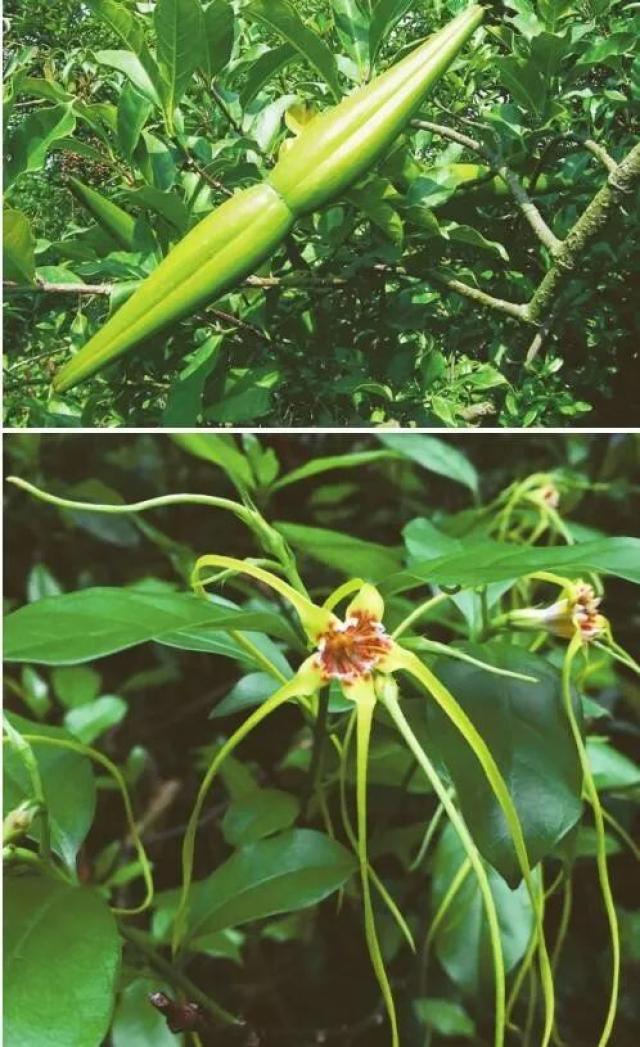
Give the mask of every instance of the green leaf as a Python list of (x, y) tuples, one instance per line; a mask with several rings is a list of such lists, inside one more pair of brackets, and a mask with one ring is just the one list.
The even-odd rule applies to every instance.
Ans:
[(215, 334), (210, 336), (192, 355), (187, 365), (173, 382), (169, 391), (162, 419), (162, 424), (165, 428), (184, 426), (197, 425), (201, 418), (204, 389), (208, 378), (215, 366), (224, 335)]
[(373, 9), (370, 31), (370, 56), (371, 64), (375, 61), (379, 49), (385, 37), (410, 7), (412, 0), (378, 0)]
[(117, 114), (117, 132), (119, 144), (125, 158), (130, 160), (138, 144), (141, 132), (152, 110), (152, 104), (147, 97), (134, 86), (131, 82), (127, 82), (120, 93)]
[(452, 222), (440, 225), (440, 230), (447, 239), (472, 245), (499, 257), (505, 261), (509, 261), (509, 256), (504, 246), (499, 242), (487, 239), (483, 234), (472, 226)]
[[(234, 368), (228, 371), (224, 381), (224, 391), (220, 400), (208, 406), (205, 412), (205, 420), (217, 422), (244, 424), (268, 413), (271, 408), (273, 392), (280, 380), (280, 371), (268, 365), (262, 367), (248, 368)], [(282, 100), (275, 104), (280, 105)]]
[(317, 904), (345, 884), (357, 868), (353, 854), (336, 841), (314, 830), (292, 829), (278, 836), (247, 845), (237, 852), (205, 880), (195, 884), (192, 890), (188, 937), (200, 936), (282, 912), (291, 912)]
[(543, 77), (537, 66), (530, 61), (525, 63), (513, 56), (499, 58), (494, 62), (502, 83), (506, 86), (515, 102), (528, 112), (540, 117), (544, 109), (547, 98), (547, 86)]
[(228, 0), (213, 0), (206, 8), (204, 12), (204, 37), (202, 51), (202, 71), (209, 80), (218, 75), (230, 60), (234, 42), (234, 11)]
[(291, 63), (295, 59), (299, 58), (298, 52), (291, 44), (285, 43), (262, 54), (250, 67), (240, 94), (240, 103), (244, 109), (276, 73)]
[[(75, 869), (76, 856), (92, 824), (96, 803), (95, 782), (92, 767), (89, 759), (70, 750), (32, 742), (32, 746), (40, 775), (47, 808), (52, 848), (63, 860), (70, 869)], [(4, 808), (5, 814), (19, 805), (23, 800), (32, 798), (31, 782), (22, 761), (9, 743), (4, 745)], [(70, 740), (70, 734), (61, 728), (32, 722), (10, 713), (8, 717), (13, 727), (23, 735), (36, 734), (52, 738)], [(37, 820), (34, 824), (34, 838), (39, 839), (39, 824)]]
[(306, 26), (293, 6), (286, 0), (251, 0), (244, 13), (263, 22), (277, 33), (307, 59), (310, 64), (327, 83), (337, 101), (341, 99), (342, 95), (337, 66), (331, 50), (318, 34)]
[(255, 672), (247, 675), (240, 679), (231, 690), (213, 709), (209, 716), (211, 720), (231, 715), (259, 705), (274, 692), (274, 678), (271, 674), (263, 672)]
[(471, 587), (509, 579), (516, 579), (534, 572), (545, 570), (573, 577), (592, 572), (616, 575), (631, 582), (640, 583), (640, 539), (627, 537), (612, 537), (560, 547), (520, 546), (486, 540), (478, 541), (469, 540), (462, 551), (439, 557), (421, 564), (415, 564), (396, 578), (388, 579), (384, 589), (387, 594), (398, 592), (409, 587), (417, 581), (427, 581), (441, 585)]
[(304, 465), (284, 475), (272, 485), (272, 490), (277, 490), (281, 488), (327, 471), (350, 468), (357, 468), (372, 462), (394, 458), (395, 454), (385, 451), (365, 451), (340, 455), (336, 455), (312, 459)]
[(35, 260), (34, 256), (35, 242), (28, 217), (21, 212), (10, 208), (5, 208), (3, 215), (3, 270), (5, 279), (22, 284), (33, 284), (35, 276)]
[(86, 745), (91, 745), (98, 738), (108, 730), (118, 725), (125, 718), (128, 708), (126, 702), (118, 696), (112, 695), (104, 695), (89, 703), (72, 709), (65, 715), (64, 723), (69, 732)]
[(98, 63), (113, 68), (122, 73), (127, 77), (133, 87), (137, 89), (147, 101), (157, 108), (161, 108), (161, 96), (162, 84), (157, 73), (157, 79), (152, 78), (139, 57), (131, 51), (123, 50), (99, 50), (94, 53), (95, 58)]
[(68, 708), (79, 706), (92, 701), (98, 696), (101, 685), (101, 675), (91, 668), (83, 667), (60, 667), (53, 670), (51, 677), (52, 683), (56, 696), (62, 704)]
[(592, 737), (587, 740), (587, 749), (591, 770), (598, 790), (607, 791), (622, 791), (640, 786), (640, 767), (628, 757), (618, 751), (603, 738)]
[(376, 581), (397, 570), (399, 562), (399, 554), (395, 549), (353, 537), (348, 534), (320, 528), (286, 522), (277, 522), (275, 527), (295, 549), (299, 549), (312, 558), (350, 576), (361, 576), (367, 580)]
[(345, 199), (357, 207), (374, 225), (378, 227), (389, 240), (398, 246), (402, 244), (404, 233), (403, 221), (393, 204), (400, 200), (399, 195), (387, 179), (379, 177), (370, 177), (364, 184), (350, 189), (345, 194)]
[(253, 843), (291, 826), (299, 813), (300, 805), (296, 797), (279, 789), (267, 788), (256, 790), (232, 802), (226, 812), (222, 824), (222, 831), (227, 843), (236, 847)]
[(71, 102), (48, 108), (39, 108), (29, 114), (14, 131), (8, 134), (5, 152), (7, 161), (5, 175), (5, 190), (23, 173), (41, 170), (44, 166), (48, 151), (54, 142), (73, 133), (76, 125), (76, 119)]
[(466, 1038), (472, 1038), (476, 1036), (475, 1024), (460, 1004), (447, 999), (431, 998), (420, 998), (414, 1001), (414, 1010), (419, 1021), (440, 1035), (446, 1037), (450, 1036)]
[[(559, 671), (542, 658), (507, 643), (463, 644), (462, 649), (476, 658), (500, 668), (534, 677), (537, 684), (492, 675), (472, 664), (440, 658), (433, 671), (459, 702), (489, 747), (504, 778), (519, 815), (532, 868), (549, 853), (580, 817), (582, 776), (576, 749), (563, 707)], [(512, 886), (519, 882), (520, 870), (506, 822), (487, 780), (463, 738), (439, 707), (430, 702), (426, 708), (432, 742), (452, 777), (463, 816), (482, 855)]]
[(428, 470), (444, 476), (467, 487), (474, 493), (478, 492), (479, 478), (477, 472), (465, 455), (450, 444), (436, 437), (405, 432), (401, 434), (385, 433), (378, 434), (378, 439), (385, 445), (404, 457), (408, 458)]
[(137, 977), (127, 985), (120, 995), (114, 1015), (111, 1031), (111, 1039), (113, 1047), (180, 1047), (184, 1041), (183, 1037), (170, 1032), (166, 1020), (162, 1014), (149, 1003), (149, 994), (159, 990), (172, 994), (172, 989), (157, 979)]
[(284, 639), (290, 638), (290, 630), (277, 615), (265, 612), (235, 610), (189, 593), (172, 593), (103, 587), (97, 587), (46, 599), (24, 606), (5, 618), (5, 658), (9, 661), (25, 661), (61, 665), (79, 663), (110, 654), (150, 640), (160, 640), (182, 630), (204, 627), (215, 629), (264, 629)]
[[(489, 934), (481, 895), (475, 875), (471, 871), (464, 881), (436, 934), (435, 949), (440, 962), (451, 979), (472, 997), (491, 994), (493, 971)], [(497, 913), (506, 971), (512, 970), (525, 953), (534, 922), (531, 901), (525, 884), (521, 883), (516, 889), (511, 889), (493, 868), (485, 866)], [(465, 858), (465, 854), (453, 826), (447, 825), (439, 840), (434, 857), (431, 895), (432, 913), (436, 912)], [(453, 1030), (448, 1034), (438, 1029), (442, 1035), (453, 1035)]]
[(201, 58), (202, 50), (203, 15), (199, 0), (158, 0), (154, 10), (154, 23), (156, 35), (156, 51), (163, 84), (162, 102), (168, 131), (172, 133), (174, 112), (188, 85)]
[[(112, 0), (88, 0), (89, 6), (94, 12), (124, 43), (129, 52), (133, 52), (131, 59), (137, 59), (137, 64), (144, 72), (145, 89), (139, 83), (135, 84), (158, 106), (164, 91), (164, 83), (157, 65), (146, 44), (143, 19), (125, 6)], [(122, 56), (127, 52), (109, 52), (113, 55), (118, 54)], [(132, 60), (128, 65), (131, 69), (134, 64)], [(108, 52), (100, 52), (104, 55)], [(136, 82), (131, 76), (132, 82)]]
[(232, 436), (199, 433), (197, 434), (173, 434), (172, 438), (179, 446), (189, 453), (219, 466), (224, 470), (237, 488), (251, 490), (256, 486), (249, 463), (245, 455), (238, 450), (235, 440)]
[(363, 10), (358, 0), (332, 0), (332, 7), (336, 31), (341, 43), (349, 57), (354, 60), (361, 75), (368, 68), (369, 50), (369, 28), (370, 18), (368, 13)]
[(4, 1026), (6, 1047), (42, 1047), (61, 1043), (68, 1047), (97, 1047), (107, 1035), (115, 996), (121, 948), (115, 920), (103, 899), (94, 891), (81, 887), (75, 887), (47, 877), (25, 875), (20, 877), (8, 876), (5, 881), (5, 1003)]
[[(220, 655), (224, 657), (233, 658), (249, 668), (263, 668), (264, 663), (247, 651), (227, 633), (200, 627), (193, 627), (163, 635), (159, 640), (162, 644), (180, 649)], [(276, 644), (263, 634), (247, 631), (244, 636), (283, 673), (288, 677), (293, 673), (286, 659)]]

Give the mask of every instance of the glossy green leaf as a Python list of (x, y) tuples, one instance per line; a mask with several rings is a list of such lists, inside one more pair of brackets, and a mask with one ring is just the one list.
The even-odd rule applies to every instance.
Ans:
[[(236, 660), (250, 668), (264, 668), (264, 662), (240, 645), (229, 633), (198, 627), (193, 627), (163, 635), (158, 641), (164, 645), (181, 649), (219, 655)], [(275, 643), (263, 633), (242, 632), (250, 643), (286, 676), (292, 675), (291, 669), (285, 657)]]
[(420, 998), (414, 1001), (414, 1010), (420, 1022), (441, 1036), (451, 1037), (474, 1038), (476, 1033), (475, 1024), (460, 1004), (450, 1000), (437, 998)]
[[(69, 750), (35, 742), (32, 746), (38, 767), (47, 808), (52, 848), (70, 868), (74, 869), (76, 856), (92, 824), (96, 800), (95, 784), (92, 766), (87, 758)], [(10, 744), (4, 743), (4, 812), (14, 809), (24, 800), (34, 798), (31, 781), (22, 761)], [(29, 721), (13, 714), (8, 714), (11, 725), (23, 735), (42, 735), (48, 738), (70, 739), (71, 735), (61, 728)], [(37, 819), (33, 826), (34, 837), (39, 839), (40, 825)]]
[(265, 612), (235, 610), (188, 593), (170, 593), (141, 590), (97, 587), (46, 599), (21, 608), (5, 618), (5, 658), (9, 661), (26, 661), (60, 665), (78, 663), (100, 657), (155, 639), (160, 640), (182, 630), (205, 627), (213, 629), (263, 629), (285, 639), (290, 636), (290, 629), (276, 615)]
[(133, 87), (137, 89), (148, 102), (159, 108), (161, 104), (161, 95), (162, 85), (158, 75), (153, 79), (138, 56), (131, 51), (114, 49), (104, 49), (95, 52), (96, 62), (117, 70), (125, 75)]
[(263, 22), (303, 55), (309, 63), (329, 86), (336, 100), (340, 100), (342, 94), (335, 59), (330, 49), (321, 37), (304, 23), (294, 7), (286, 0), (251, 0), (250, 4), (244, 9), (247, 15)]
[(448, 478), (467, 487), (474, 493), (478, 490), (479, 479), (476, 470), (463, 453), (445, 441), (433, 436), (408, 433), (397, 434), (393, 433), (379, 433), (377, 438), (387, 447), (415, 462), (423, 468)]
[(214, 719), (232, 715), (258, 705), (274, 692), (274, 678), (271, 674), (264, 672), (255, 672), (242, 677), (229, 693), (215, 706), (210, 714), (210, 719)]
[(72, 708), (92, 701), (98, 696), (101, 684), (101, 676), (95, 670), (85, 666), (75, 667), (65, 667), (55, 668), (51, 675), (52, 684), (57, 698), (66, 708)]
[(4, 1044), (8, 1047), (44, 1047), (64, 1044), (64, 1047), (96, 1047), (103, 1042), (109, 1027), (115, 995), (121, 948), (115, 920), (104, 900), (93, 890), (69, 885), (49, 877), (25, 875), (7, 877), (5, 884), (5, 983)]
[(90, 745), (108, 730), (118, 725), (125, 717), (128, 709), (127, 704), (123, 699), (115, 695), (104, 695), (89, 703), (78, 706), (67, 713), (64, 720), (65, 726), (71, 734), (85, 744)]
[(291, 826), (299, 813), (300, 805), (298, 799), (289, 793), (273, 788), (262, 788), (247, 794), (231, 803), (225, 814), (222, 824), (222, 831), (225, 838), (230, 845), (237, 847), (253, 843)]
[[(137, 59), (137, 66), (144, 71), (145, 88), (139, 83), (135, 84), (145, 92), (155, 104), (159, 104), (164, 91), (164, 83), (157, 65), (146, 44), (143, 20), (127, 6), (114, 0), (87, 0), (93, 12), (122, 40), (133, 59)], [(127, 52), (117, 52), (122, 56)], [(137, 82), (131, 77), (133, 83)], [(131, 68), (135, 63), (131, 62)]]
[(266, 51), (255, 60), (248, 71), (240, 95), (240, 103), (245, 109), (261, 90), (272, 78), (278, 72), (295, 60), (299, 59), (299, 54), (291, 44), (285, 43), (277, 47)]
[(340, 532), (298, 524), (279, 522), (274, 525), (292, 546), (314, 559), (350, 576), (360, 576), (367, 580), (376, 581), (397, 569), (399, 562), (399, 553), (394, 549), (375, 543), (356, 538)]
[(196, 884), (192, 891), (188, 937), (199, 936), (278, 913), (295, 911), (318, 903), (344, 885), (357, 868), (353, 854), (336, 841), (317, 831), (305, 829), (292, 829), (280, 835), (248, 845), (237, 852), (205, 880)]
[(35, 260), (34, 256), (35, 242), (28, 217), (21, 212), (10, 208), (5, 208), (3, 214), (3, 273), (6, 280), (13, 281), (20, 284), (33, 284), (35, 276)]
[(130, 82), (126, 82), (121, 91), (118, 102), (117, 121), (117, 132), (119, 145), (125, 157), (130, 160), (138, 144), (141, 132), (152, 110), (152, 102)]
[(640, 539), (628, 537), (616, 537), (555, 547), (513, 545), (486, 540), (478, 541), (469, 540), (462, 551), (412, 565), (410, 569), (387, 581), (383, 588), (387, 594), (402, 591), (421, 581), (443, 585), (480, 586), (492, 582), (518, 578), (539, 571), (549, 571), (573, 577), (595, 572), (614, 575), (632, 582), (640, 583)]
[[(472, 871), (466, 878), (436, 933), (435, 949), (438, 959), (453, 982), (471, 995), (490, 994), (493, 975), (489, 935), (481, 897), (476, 878)], [(534, 924), (532, 907), (526, 886), (522, 883), (515, 889), (511, 889), (500, 875), (488, 864), (486, 869), (497, 913), (506, 971), (512, 970), (525, 953)], [(439, 840), (434, 857), (431, 890), (431, 907), (434, 915), (465, 859), (465, 854), (455, 830), (448, 824)]]
[[(494, 675), (476, 666), (460, 661), (439, 659), (433, 671), (455, 697), (486, 742), (504, 778), (519, 815), (532, 868), (545, 857), (580, 818), (582, 777), (578, 756), (563, 707), (559, 671), (542, 658), (513, 645), (498, 642), (483, 644), (464, 644), (461, 649), (488, 664), (536, 678), (536, 684)], [(432, 743), (451, 774), (463, 816), (481, 853), (512, 886), (520, 882), (520, 869), (504, 817), (482, 770), (459, 732), (435, 703), (427, 701), (427, 716)]]
[(111, 1032), (112, 1047), (180, 1047), (184, 1042), (184, 1037), (170, 1032), (165, 1017), (149, 1003), (149, 994), (161, 990), (171, 996), (172, 988), (156, 978), (137, 977), (126, 986), (120, 995), (115, 1010)]
[(640, 766), (624, 754), (617, 750), (603, 738), (592, 737), (587, 740), (587, 751), (590, 765), (596, 786), (599, 791), (622, 791), (636, 788), (640, 786)]
[(175, 109), (190, 82), (202, 54), (202, 9), (198, 0), (158, 0), (154, 10), (154, 18), (157, 58), (163, 82), (162, 98), (165, 117), (169, 130), (173, 129), (173, 117)]
[(5, 190), (9, 187), (18, 176), (27, 172), (38, 171), (43, 168), (49, 150), (56, 141), (72, 134), (76, 125), (76, 119), (71, 102), (50, 107), (37, 109), (24, 118), (16, 129), (8, 134), (5, 149), (6, 164), (5, 175)]
[(230, 436), (198, 433), (199, 434), (173, 434), (173, 440), (182, 448), (190, 454), (219, 466), (225, 471), (236, 487), (252, 490), (255, 486), (250, 466), (244, 454), (238, 450), (234, 438)]
[(481, 232), (472, 226), (450, 222), (440, 226), (441, 231), (447, 239), (468, 244), (494, 255), (505, 261), (509, 260), (508, 252), (502, 244), (496, 241), (487, 239)]
[(365, 451), (317, 458), (312, 459), (304, 465), (284, 475), (271, 486), (273, 491), (327, 471), (355, 468), (366, 465), (370, 463), (395, 457), (393, 453), (385, 451)]
[(228, 0), (214, 0), (204, 9), (204, 37), (202, 51), (202, 70), (207, 78), (214, 78), (227, 64), (231, 56), (234, 40), (234, 11)]
[(540, 117), (545, 106), (547, 97), (547, 89), (544, 78), (538, 68), (531, 62), (524, 62), (514, 57), (508, 56), (498, 58), (495, 63), (496, 68), (503, 83), (509, 91), (514, 101), (526, 111)]
[(407, 11), (411, 5), (412, 0), (378, 0), (373, 9), (370, 30), (370, 59), (372, 63), (375, 61), (378, 51), (386, 36)]
[(332, 0), (332, 8), (337, 35), (345, 51), (356, 64), (361, 75), (367, 67), (369, 56), (369, 30), (370, 18), (369, 13), (366, 9), (366, 3), (362, 4), (357, 0)]

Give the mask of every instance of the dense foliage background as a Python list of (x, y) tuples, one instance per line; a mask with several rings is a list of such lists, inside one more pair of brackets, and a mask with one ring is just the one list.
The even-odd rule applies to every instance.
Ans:
[[(118, 502), (193, 490), (235, 498), (234, 478), (243, 475), (269, 520), (279, 520), (298, 557), (298, 566), (314, 598), (356, 572), (383, 579), (427, 541), (431, 557), (469, 527), (487, 528), (492, 514), (475, 513), (509, 485), (538, 471), (552, 475), (561, 494), (559, 512), (575, 539), (637, 533), (640, 446), (634, 436), (447, 436), (445, 444), (403, 434), (383, 444), (372, 436), (271, 436), (264, 439), (191, 437), (181, 446), (167, 436), (10, 435), (5, 441), (7, 471), (72, 499)], [(123, 922), (153, 931), (148, 942), (168, 958), (166, 908), (179, 879), (180, 843), (198, 782), (219, 738), (229, 735), (261, 694), (255, 668), (237, 655), (193, 650), (195, 635), (181, 647), (149, 642), (82, 666), (8, 665), (8, 707), (40, 731), (64, 726), (71, 736), (96, 746), (124, 771), (159, 890), (153, 914)], [(200, 1029), (203, 1044), (280, 1047), (388, 1045), (389, 1040), (363, 939), (358, 890), (352, 879), (339, 906), (336, 893), (322, 904), (210, 934), (186, 956), (182, 972), (227, 1007), (246, 1016), (253, 1033)], [(410, 868), (436, 804), (378, 716), (370, 777), (371, 855), (417, 936), (418, 957), (411, 954), (381, 907), (377, 916), (402, 1019), (404, 1045), (491, 1044), (490, 966), (480, 926), (477, 896), (460, 904), (427, 950), (424, 938), (461, 857), (440, 841), (415, 868)], [(7, 491), (5, 597), (7, 610), (59, 593), (95, 586), (133, 586), (149, 593), (184, 592), (194, 556), (211, 552), (255, 557), (256, 542), (228, 513), (196, 506), (167, 507), (127, 518), (56, 509), (12, 488)], [(208, 800), (199, 837), (196, 876), (207, 877), (243, 842), (242, 797), (264, 796), (262, 835), (288, 826), (322, 828), (319, 811), (308, 794), (313, 735), (296, 708), (287, 705), (247, 740)], [(124, 825), (120, 798), (103, 767), (92, 773), (81, 757), (62, 752), (46, 780), (67, 857), (82, 883), (95, 885), (115, 905), (130, 906), (142, 896), (139, 867)], [(591, 1047), (605, 1011), (609, 975), (607, 931), (593, 862), (593, 837), (586, 817), (573, 868), (574, 904), (557, 974), (559, 1029), (569, 1047)], [(83, 1047), (98, 1047), (92, 1027), (110, 1022), (102, 952), (111, 948), (108, 926), (92, 935), (92, 953), (81, 968), (67, 970), (59, 942), (96, 918), (69, 905), (59, 927), (43, 919), (39, 951), (28, 953), (39, 994), (22, 982), (22, 1046), (28, 1044), (30, 1019), (69, 1029)], [(640, 694), (636, 678), (594, 649), (584, 684), (586, 727), (602, 753), (598, 780), (607, 809), (632, 836), (637, 823)], [(168, 979), (129, 941), (114, 986), (118, 998), (109, 1043), (116, 1047), (156, 1047), (177, 1042), (146, 998), (151, 990), (177, 991), (170, 967)], [(612, 880), (622, 935), (623, 973), (621, 1003), (612, 1045), (636, 1047), (640, 1025), (636, 984), (640, 959), (636, 863), (624, 841), (613, 831), (607, 833)], [(637, 650), (638, 605), (630, 582), (607, 576), (604, 609), (622, 646)], [(501, 901), (511, 956), (523, 957), (530, 917), (520, 892)], [(466, 619), (452, 607), (424, 622), (425, 635), (448, 641), (465, 634)], [(266, 590), (234, 580), (222, 592), (254, 609), (278, 609)], [(508, 1044), (540, 1042), (522, 1036), (532, 998), (526, 985)], [(550, 943), (555, 941), (562, 915), (561, 893), (556, 887), (548, 899), (546, 919)], [(338, 798), (330, 753), (324, 753), (330, 809), (339, 822)], [(32, 641), (55, 641), (64, 621), (52, 616)], [(561, 847), (546, 862), (549, 891), (560, 868)], [(86, 636), (81, 621), (67, 653), (73, 662)], [(553, 641), (544, 650), (552, 666), (558, 666), (564, 641)], [(400, 596), (388, 612), (397, 619), (412, 605)], [(295, 910), (302, 884), (291, 879), (288, 905)], [(500, 678), (481, 674), (496, 697), (504, 694)], [(507, 733), (513, 744), (525, 744), (514, 719)], [(275, 488), (292, 470), (304, 470), (298, 481)], [(274, 642), (262, 637), (270, 658), (283, 659)], [(397, 458), (351, 457), (394, 449)], [(556, 754), (552, 733), (544, 737), (545, 752)], [(339, 703), (330, 715), (342, 724)], [(320, 473), (325, 456), (337, 457)], [(424, 708), (423, 696), (407, 706)]]
[[(608, 225), (580, 256), (552, 312), (552, 326), (533, 362), (524, 363), (535, 329), (442, 285), (443, 275), (513, 302), (526, 302), (552, 261), (500, 179), (460, 166), (483, 158), (431, 130), (412, 128), (385, 160), (345, 198), (302, 221), (261, 273), (289, 279), (270, 288), (240, 286), (213, 307), (165, 332), (87, 384), (64, 396), (48, 397), (50, 377), (182, 235), (235, 190), (255, 182), (273, 165), (283, 141), (338, 91), (347, 92), (461, 9), (463, 1), (303, 0), (288, 8), (283, 0), (161, 0), (157, 3), (108, 0), (9, 0), (5, 5), (7, 168), (6, 277), (16, 285), (7, 293), (5, 414), (9, 425), (67, 426), (276, 424), (281, 425), (513, 425), (633, 424), (636, 420), (632, 396), (640, 333), (632, 291), (639, 260), (637, 195), (627, 194)], [(562, 238), (637, 138), (640, 71), (638, 6), (625, 0), (510, 0), (492, 5), (480, 29), (424, 106), (422, 115), (473, 137), (517, 174), (557, 236)], [(70, 175), (95, 188), (135, 218), (135, 231), (123, 247), (69, 192)], [(96, 286), (100, 294), (78, 293), (81, 284)], [(584, 139), (607, 151), (594, 156)]]

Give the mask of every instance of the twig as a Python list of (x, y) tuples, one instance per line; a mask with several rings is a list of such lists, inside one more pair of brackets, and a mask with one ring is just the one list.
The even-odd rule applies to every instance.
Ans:
[(230, 125), (239, 137), (243, 137), (244, 133), (242, 127), (233, 116), (229, 108), (213, 83), (208, 87), (218, 107)]
[(244, 1026), (244, 1022), (224, 1009), (205, 993), (185, 975), (159, 953), (144, 933), (128, 925), (121, 921), (119, 925), (121, 935), (132, 943), (145, 957), (151, 966), (166, 978), (171, 985), (183, 991), (189, 1000), (197, 1003), (217, 1022), (225, 1025)]
[(479, 304), (483, 305), (524, 322), (528, 322), (527, 306), (500, 299), (439, 271), (429, 270), (426, 275), (428, 279), (432, 279), (436, 282), (459, 294), (464, 296)]
[(38, 279), (34, 285), (23, 285), (13, 281), (3, 281), (3, 287), (14, 293), (32, 293), (38, 291), (45, 293), (77, 294), (82, 295), (109, 295), (117, 285), (113, 284), (58, 283)]
[(508, 187), (518, 206), (539, 240), (554, 254), (558, 252), (562, 243), (548, 226), (539, 210), (516, 175), (504, 164), (495, 152), (469, 136), (447, 126), (424, 120), (413, 120), (412, 125), (449, 139), (482, 156), (502, 179)]
[(551, 311), (546, 317), (535, 335), (527, 351), (525, 358), (525, 367), (530, 367), (542, 348), (544, 342), (548, 336), (555, 320), (555, 312)]

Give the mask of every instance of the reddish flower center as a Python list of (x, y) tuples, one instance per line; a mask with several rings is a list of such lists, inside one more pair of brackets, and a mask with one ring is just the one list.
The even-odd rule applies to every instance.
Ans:
[(317, 662), (325, 679), (338, 679), (347, 683), (371, 672), (382, 657), (390, 650), (392, 641), (381, 622), (366, 614), (355, 614), (342, 623), (335, 624), (321, 636), (318, 643)]

